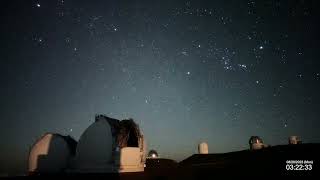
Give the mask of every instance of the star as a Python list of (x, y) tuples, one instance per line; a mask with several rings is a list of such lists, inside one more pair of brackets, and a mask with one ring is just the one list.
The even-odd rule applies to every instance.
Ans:
[(186, 74), (189, 75), (191, 74), (189, 70)]
[(256, 80), (256, 84), (259, 84), (259, 80)]
[(246, 69), (248, 67), (244, 64), (238, 64), (238, 66), (244, 69)]
[(260, 51), (261, 50), (265, 48), (262, 46), (259, 47)]
[(40, 8), (42, 6), (38, 3), (37, 2), (36, 7)]

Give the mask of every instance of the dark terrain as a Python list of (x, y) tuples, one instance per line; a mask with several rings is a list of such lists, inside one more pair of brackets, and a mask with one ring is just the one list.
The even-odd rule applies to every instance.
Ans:
[[(306, 176), (319, 175), (319, 160), (320, 144), (282, 145), (275, 146), (255, 151), (247, 150), (218, 154), (195, 154), (184, 160), (178, 163), (169, 159), (147, 159), (145, 171), (141, 173), (104, 174), (62, 174), (21, 177), (20, 178), (41, 178), (53, 177), (56, 179), (60, 177), (77, 178), (79, 177), (93, 179), (198, 179), (202, 177), (220, 177), (221, 175), (226, 176), (256, 176), (258, 177), (278, 175), (301, 175)], [(306, 160), (313, 161), (312, 170), (286, 170), (286, 160)]]

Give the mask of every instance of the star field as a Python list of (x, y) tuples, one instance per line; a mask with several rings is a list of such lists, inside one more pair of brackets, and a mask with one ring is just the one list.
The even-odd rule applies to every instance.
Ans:
[(0, 172), (24, 170), (28, 149), (34, 141), (45, 132), (56, 132), (70, 135), (78, 139), (83, 131), (93, 122), (95, 114), (102, 113), (114, 118), (134, 118), (147, 138), (148, 147), (157, 150), (161, 156), (181, 160), (196, 152), (197, 144), (202, 141), (208, 142), (210, 152), (226, 152), (247, 149), (249, 136), (259, 135), (267, 144), (286, 144), (289, 135), (299, 135), (304, 142), (320, 142), (319, 127), (320, 88), (319, 37), (319, 11), (315, 1), (287, 1), (277, 0), (265, 2), (255, 1), (160, 1), (156, 2), (114, 1), (75, 1), (71, 0), (37, 1), (30, 0), (25, 2), (11, 1), (2, 6), (1, 53), (1, 113), (0, 146), (3, 152), (0, 158), (1, 162), (9, 162), (9, 159), (15, 157), (7, 167), (1, 166)]

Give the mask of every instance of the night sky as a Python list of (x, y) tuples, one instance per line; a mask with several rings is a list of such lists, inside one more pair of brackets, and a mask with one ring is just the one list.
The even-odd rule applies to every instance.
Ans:
[(210, 153), (219, 153), (247, 149), (250, 136), (258, 135), (269, 145), (287, 144), (288, 135), (299, 135), (303, 142), (320, 142), (320, 110), (319, 14), (320, 10), (318, 1), (296, 0), (244, 1), (246, 0), (222, 1), (119, 1), (115, 0), (105, 1), (49, 0), (12, 0), (1, 3), (0, 94), (0, 173), (21, 172), (26, 169), (26, 160), (30, 146), (45, 132), (54, 132), (73, 136), (77, 141), (81, 134), (94, 120), (95, 114), (103, 114), (118, 119), (133, 118), (140, 126), (147, 140), (148, 148), (157, 150), (161, 157), (181, 160), (197, 152), (197, 144), (203, 141), (208, 142)]

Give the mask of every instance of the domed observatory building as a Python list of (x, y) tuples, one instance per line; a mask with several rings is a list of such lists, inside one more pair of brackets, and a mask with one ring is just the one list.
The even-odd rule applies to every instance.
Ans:
[(289, 144), (291, 145), (302, 144), (302, 142), (300, 138), (301, 137), (295, 136), (290, 136), (288, 142), (289, 140)]
[(147, 158), (156, 159), (154, 158), (159, 158), (159, 157), (158, 153), (154, 150), (150, 150), (148, 154)]
[(198, 153), (201, 154), (208, 154), (209, 153), (208, 144), (204, 142), (203, 142), (199, 144), (198, 147)]
[(63, 173), (67, 169), (70, 164), (70, 161), (75, 154), (76, 147), (77, 143), (74, 139), (69, 136), (64, 136), (57, 134), (50, 133), (46, 133), (39, 139), (35, 143), (30, 150), (28, 161), (28, 170), (30, 175), (40, 174), (55, 173)]
[(83, 173), (98, 173), (121, 172), (135, 172), (144, 171), (144, 167), (146, 151), (146, 144), (143, 136), (137, 124), (131, 119), (119, 121), (119, 120), (110, 118), (103, 115), (99, 115), (95, 117), (95, 122), (88, 127), (81, 136), (78, 143), (76, 155), (72, 171)]
[(263, 143), (262, 139), (258, 136), (251, 136), (251, 138), (249, 140), (250, 150), (256, 150), (264, 148), (265, 146)]

